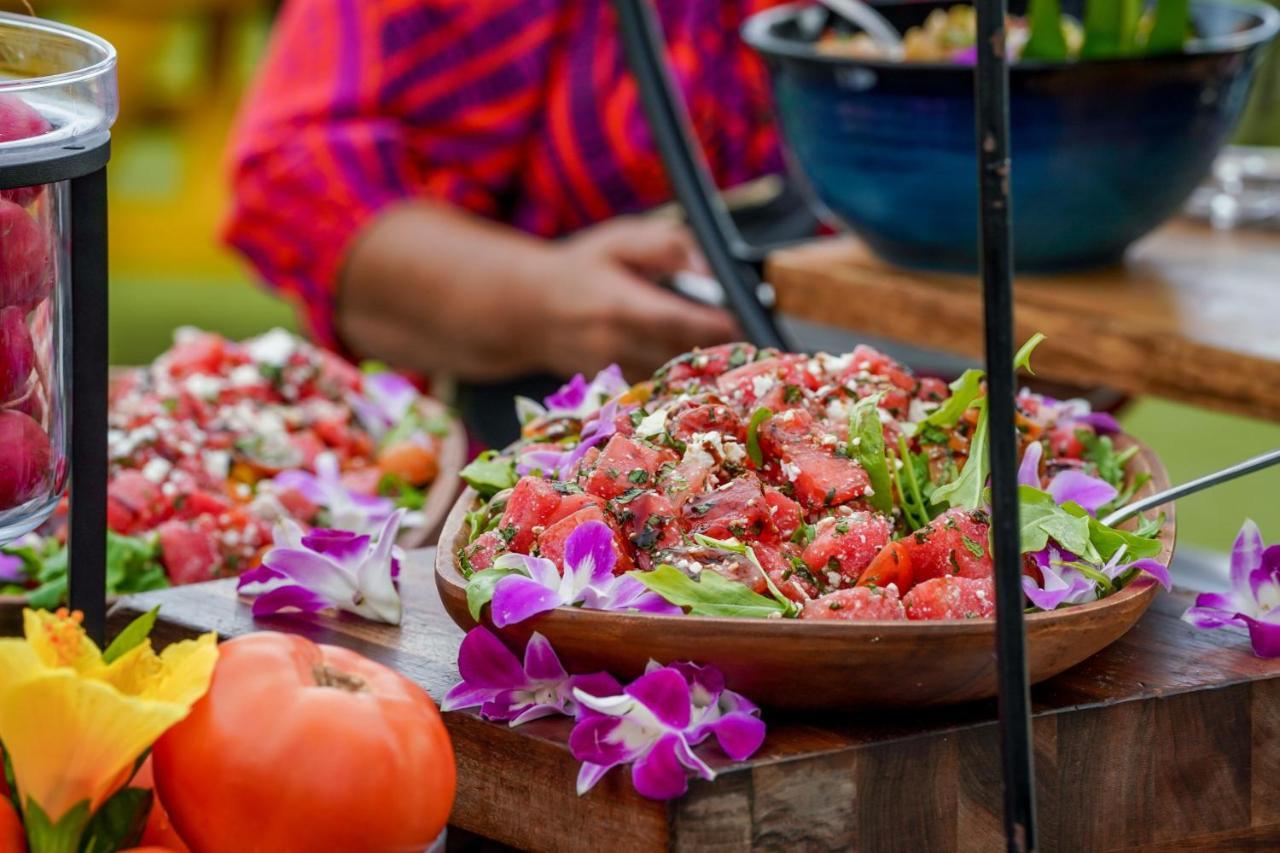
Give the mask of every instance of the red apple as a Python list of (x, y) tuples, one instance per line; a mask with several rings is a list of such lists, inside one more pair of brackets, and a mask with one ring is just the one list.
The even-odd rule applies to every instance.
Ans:
[[(0, 94), (0, 143), (30, 138), (49, 132), (53, 127), (41, 114), (24, 101), (14, 95)], [(43, 186), (35, 186), (0, 190), (0, 197), (24, 206), (34, 200), (43, 190)]]
[(23, 311), (15, 306), (0, 308), (0, 405), (13, 401), (27, 391), (28, 381), (35, 366), (36, 357), (29, 330), (26, 325)]
[(0, 454), (0, 510), (11, 508), (35, 497), (44, 486), (50, 475), (52, 452), (51, 443), (39, 424), (27, 415), (17, 411), (0, 411), (0, 448), (5, 448)]
[(51, 293), (53, 279), (52, 245), (46, 230), (19, 205), (0, 198), (0, 307), (17, 306), (26, 312)]

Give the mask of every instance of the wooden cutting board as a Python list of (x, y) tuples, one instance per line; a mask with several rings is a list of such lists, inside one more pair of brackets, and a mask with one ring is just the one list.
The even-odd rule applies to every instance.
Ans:
[[(445, 714), (459, 766), (459, 792), (451, 823), (472, 843), (471, 834), (532, 850), (764, 850), (987, 851), (1002, 848), (1000, 769), (995, 704), (979, 703), (924, 712), (786, 715), (765, 710), (770, 735), (750, 762), (730, 763), (708, 745), (699, 751), (720, 774), (716, 782), (693, 781), (687, 796), (668, 804), (639, 798), (622, 771), (615, 770), (584, 798), (573, 793), (577, 767), (565, 743), (572, 724), (551, 718), (514, 729), (463, 713)], [(1188, 603), (1184, 596), (1162, 595), (1136, 628), (1097, 656), (1032, 690), (1042, 851), (1168, 849), (1241, 847), (1280, 848), (1280, 664), (1252, 657), (1243, 632), (1198, 632), (1177, 618)], [(443, 611), (431, 584), (431, 551), (419, 552), (404, 576), (407, 616), (401, 628), (325, 616), (254, 619), (229, 582), (194, 585), (127, 598), (112, 613), (112, 631), (155, 604), (162, 605), (155, 638), (162, 643), (210, 629), (226, 637), (261, 629), (290, 630), (321, 642), (343, 645), (395, 668), (439, 698), (457, 679), (455, 660), (461, 633)]]
[[(1134, 246), (1122, 265), (1106, 269), (1046, 276), (1019, 275), (1015, 283), (1016, 333), (1020, 342), (1039, 330), (1049, 337), (1035, 353), (1034, 364), (1039, 377), (1086, 387), (1103, 385), (1132, 394), (1148, 394), (1280, 422), (1280, 232), (1248, 231), (1219, 232), (1189, 220), (1176, 220)], [(800, 318), (974, 358), (983, 357), (981, 290), (976, 277), (902, 269), (878, 259), (855, 237), (821, 240), (775, 252), (768, 259), (766, 276), (776, 289), (781, 311)]]

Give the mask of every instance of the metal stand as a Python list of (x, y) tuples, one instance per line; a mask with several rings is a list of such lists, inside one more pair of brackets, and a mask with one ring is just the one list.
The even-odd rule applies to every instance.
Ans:
[(107, 350), (108, 309), (106, 167), (110, 154), (110, 136), (105, 132), (81, 145), (40, 152), (0, 167), (0, 190), (69, 180), (71, 250), (70, 349), (71, 398), (66, 401), (70, 440), (69, 593), (71, 608), (83, 611), (85, 631), (100, 645), (105, 641), (106, 528), (108, 355)]
[(977, 65), (975, 87), (980, 213), (980, 262), (983, 290), (988, 413), (992, 495), (992, 542), (995, 567), (997, 610), (996, 623), (1006, 842), (1010, 852), (1036, 849), (1034, 780), (1029, 691), (1026, 657), (1017, 474), (1019, 439), (1016, 427), (1013, 317), (1008, 68), (1005, 53), (1006, 0), (977, 0)]

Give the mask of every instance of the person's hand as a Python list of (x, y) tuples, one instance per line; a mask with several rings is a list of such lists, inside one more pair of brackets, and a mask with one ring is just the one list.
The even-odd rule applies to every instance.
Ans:
[(726, 311), (689, 301), (654, 282), (682, 270), (704, 271), (705, 263), (684, 226), (668, 220), (620, 217), (585, 230), (551, 247), (538, 268), (526, 271), (538, 278), (544, 324), (540, 330), (542, 366), (557, 374), (592, 373), (609, 364), (618, 363), (629, 379), (642, 379), (671, 358), (690, 349), (738, 339), (743, 335), (734, 318)]

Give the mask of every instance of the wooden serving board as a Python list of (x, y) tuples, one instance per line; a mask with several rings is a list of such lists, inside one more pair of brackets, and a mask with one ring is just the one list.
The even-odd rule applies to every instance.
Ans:
[[(1003, 847), (998, 732), (994, 702), (930, 710), (843, 714), (766, 714), (770, 732), (760, 752), (748, 762), (732, 764), (707, 745), (698, 750), (720, 774), (715, 782), (693, 781), (686, 796), (671, 803), (651, 802), (636, 795), (623, 771), (614, 770), (584, 798), (573, 793), (577, 767), (566, 745), (570, 722), (551, 718), (514, 729), (461, 712), (445, 714), (459, 766), (459, 790), (451, 824), (467, 833), (532, 850), (762, 850), (989, 851)], [(1199, 632), (1179, 620), (1187, 597), (1163, 593), (1135, 628), (1100, 654), (1033, 689), (1041, 850), (1276, 849), (1280, 841), (1280, 662), (1253, 658), (1243, 631)], [(162, 643), (212, 629), (227, 638), (260, 629), (291, 630), (321, 642), (344, 645), (399, 670), (438, 698), (457, 680), (455, 658), (462, 634), (445, 614), (431, 585), (431, 551), (416, 554), (404, 576), (406, 623), (399, 629), (346, 618), (289, 616), (255, 621), (228, 581), (194, 585), (127, 598), (114, 610), (110, 629), (116, 631), (140, 611), (162, 605), (155, 636)]]
[[(1188, 220), (1175, 220), (1133, 247), (1123, 264), (1112, 268), (1044, 276), (1020, 275), (1015, 283), (1016, 333), (1020, 341), (1040, 330), (1048, 336), (1034, 356), (1038, 376), (1081, 386), (1105, 385), (1131, 394), (1149, 394), (1280, 422), (1280, 338), (1274, 323), (1280, 315), (1280, 234), (1248, 231), (1219, 232)], [(776, 288), (780, 310), (797, 317), (975, 358), (983, 354), (981, 289), (976, 277), (897, 268), (879, 259), (853, 236), (812, 242), (773, 253), (768, 259), (767, 278)]]

